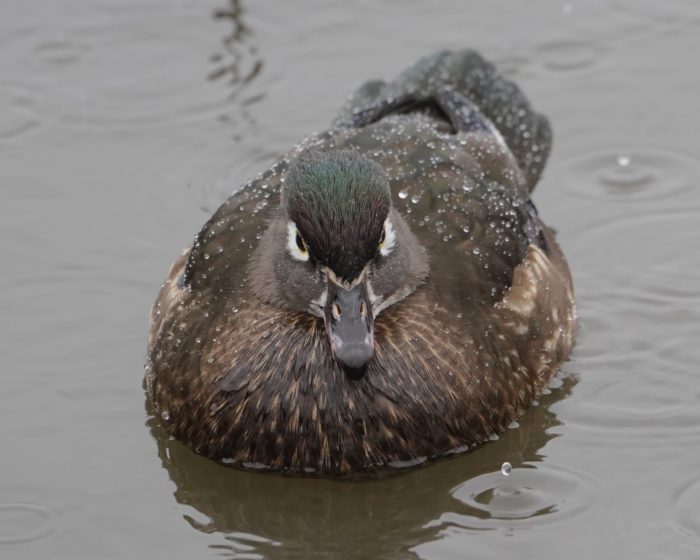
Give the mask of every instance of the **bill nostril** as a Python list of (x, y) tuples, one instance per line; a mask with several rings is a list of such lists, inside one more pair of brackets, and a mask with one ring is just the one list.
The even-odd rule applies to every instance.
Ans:
[(341, 317), (342, 313), (342, 310), (338, 303), (333, 303), (332, 308), (332, 313), (335, 320), (337, 320)]
[(360, 315), (363, 317), (367, 316), (366, 315), (366, 306), (364, 302), (361, 302), (359, 307)]

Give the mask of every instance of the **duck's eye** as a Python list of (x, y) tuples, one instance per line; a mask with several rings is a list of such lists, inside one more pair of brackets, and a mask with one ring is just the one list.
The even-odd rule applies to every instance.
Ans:
[(309, 254), (308, 247), (293, 221), (289, 221), (287, 227), (288, 234), (286, 247), (289, 254), (294, 259), (298, 261), (305, 262), (309, 260)]
[(302, 237), (301, 235), (297, 230), (295, 239), (296, 245), (299, 251), (302, 255), (304, 255), (308, 253), (308, 249), (305, 242)]

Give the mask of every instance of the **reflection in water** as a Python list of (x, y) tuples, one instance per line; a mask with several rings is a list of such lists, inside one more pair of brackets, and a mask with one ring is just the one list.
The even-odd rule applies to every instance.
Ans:
[[(175, 497), (180, 504), (190, 506), (202, 515), (185, 515), (186, 520), (198, 531), (222, 534), (227, 542), (211, 545), (232, 554), (253, 550), (267, 557), (288, 556), (313, 550), (324, 558), (344, 558), (351, 549), (358, 557), (379, 558), (405, 557), (414, 546), (440, 538), (442, 530), (455, 525), (468, 529), (510, 530), (521, 527), (538, 527), (587, 508), (591, 491), (575, 471), (548, 466), (544, 469), (537, 465), (542, 459), (542, 449), (549, 440), (558, 434), (552, 428), (560, 424), (550, 406), (569, 395), (576, 383), (575, 377), (565, 376), (560, 387), (546, 395), (521, 418), (519, 427), (508, 431), (496, 440), (455, 459), (445, 459), (435, 464), (403, 475), (376, 480), (340, 481), (286, 477), (234, 470), (197, 455), (169, 436), (152, 416), (148, 423), (158, 445), (158, 455), (176, 486)], [(506, 459), (514, 467), (508, 478), (501, 473), (501, 466)]]
[[(216, 66), (210, 73), (208, 77), (211, 81), (227, 77), (231, 86), (239, 86), (247, 84), (259, 74), (263, 66), (262, 58), (258, 54), (257, 47), (249, 41), (254, 33), (244, 22), (244, 10), (240, 0), (229, 0), (229, 8), (214, 11), (214, 18), (231, 21), (232, 31), (223, 39), (223, 46), (230, 60), (220, 54), (214, 55), (211, 60)], [(237, 87), (232, 95), (233, 97), (237, 91)]]
[(697, 161), (680, 153), (661, 150), (635, 149), (620, 151), (608, 150), (582, 154), (553, 166), (551, 170), (552, 175), (568, 194), (591, 199), (629, 202), (638, 200), (668, 198), (695, 188), (698, 174), (700, 170)]

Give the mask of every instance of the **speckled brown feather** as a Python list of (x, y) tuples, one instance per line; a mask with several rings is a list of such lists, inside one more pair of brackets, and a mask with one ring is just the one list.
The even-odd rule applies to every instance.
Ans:
[[(175, 262), (153, 308), (147, 381), (149, 395), (166, 430), (197, 452), (235, 465), (326, 475), (341, 475), (434, 457), (481, 443), (519, 417), (569, 355), (574, 335), (574, 299), (569, 270), (551, 231), (542, 225), (529, 204), (528, 184), (507, 148), (486, 134), (459, 134), (441, 119), (421, 112), (388, 116), (360, 128), (340, 127), (304, 141), (272, 167), (226, 201), (202, 229), (192, 246)], [(351, 148), (380, 164), (390, 178), (393, 203), (430, 256), (430, 273), (425, 284), (410, 296), (383, 311), (375, 320), (375, 354), (362, 381), (350, 381), (332, 358), (322, 320), (262, 302), (250, 285), (250, 259), (279, 202), (284, 175), (290, 161), (309, 146), (318, 149)]]
[[(573, 299), (558, 248), (552, 238), (552, 259), (532, 245), (525, 260), (515, 271), (515, 281), (504, 301), (480, 316), (484, 337), (470, 337), (448, 309), (434, 307), (428, 290), (418, 291), (399, 305), (389, 308), (376, 322), (377, 352), (364, 380), (351, 384), (330, 356), (321, 320), (255, 303), (246, 305), (219, 322), (220, 336), (202, 344), (200, 352), (188, 352), (172, 358), (189, 366), (170, 368), (170, 375), (154, 377), (151, 394), (169, 432), (199, 453), (244, 465), (336, 475), (376, 468), (394, 462), (441, 455), (453, 449), (477, 444), (504, 430), (512, 420), (520, 416), (570, 352), (574, 327)], [(191, 294), (176, 284), (184, 259), (180, 260), (159, 299), (189, 302)], [(246, 340), (245, 346), (232, 348), (231, 341)], [(159, 359), (158, 371), (169, 365)]]

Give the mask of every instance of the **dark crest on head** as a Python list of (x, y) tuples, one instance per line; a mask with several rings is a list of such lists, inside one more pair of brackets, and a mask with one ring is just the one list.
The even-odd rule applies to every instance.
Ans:
[(285, 179), (283, 202), (289, 217), (296, 225), (306, 244), (313, 259), (331, 269), (337, 276), (346, 281), (354, 280), (360, 273), (368, 261), (376, 255), (378, 245), (391, 204), (391, 198), (388, 178), (380, 166), (352, 151), (342, 151), (338, 150), (325, 152), (309, 150), (301, 155), (290, 168)]

